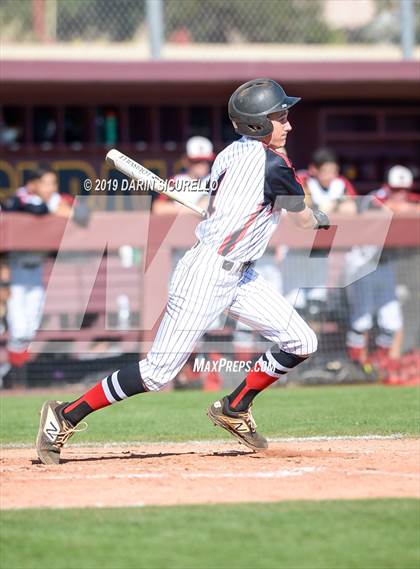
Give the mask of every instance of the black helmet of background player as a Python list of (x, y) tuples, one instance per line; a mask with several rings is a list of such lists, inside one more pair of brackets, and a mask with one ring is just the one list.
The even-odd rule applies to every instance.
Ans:
[(278, 83), (273, 80), (264, 78), (250, 81), (242, 85), (234, 92), (230, 98), (228, 106), (229, 117), (232, 122), (236, 132), (254, 139), (263, 139), (272, 133), (273, 127), (268, 115), (279, 112), (286, 111), (301, 100), (299, 97), (295, 97), (287, 96), (284, 90)]

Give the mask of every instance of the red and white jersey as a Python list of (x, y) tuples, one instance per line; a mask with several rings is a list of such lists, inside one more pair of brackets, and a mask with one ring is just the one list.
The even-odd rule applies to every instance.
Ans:
[(323, 204), (324, 204), (339, 200), (346, 196), (356, 196), (357, 193), (349, 180), (342, 176), (338, 176), (332, 180), (328, 187), (329, 188), (324, 188), (320, 183), (317, 178), (311, 176), (306, 172), (299, 172), (302, 182), (307, 189), (313, 204), (321, 208)]
[(212, 167), (210, 184), (208, 218), (198, 225), (196, 231), (197, 238), (213, 248), (219, 254), (230, 260), (244, 262), (256, 260), (262, 256), (279, 221), (282, 208), (294, 212), (302, 211), (305, 207), (303, 188), (286, 156), (269, 148), (261, 142), (243, 137), (225, 148), (217, 157)]
[(419, 205), (420, 201), (420, 196), (418, 193), (403, 189), (392, 190), (387, 184), (378, 189), (367, 194), (363, 201), (364, 209), (367, 209), (373, 207), (377, 207), (381, 204), (385, 204), (391, 200), (396, 200), (407, 203)]

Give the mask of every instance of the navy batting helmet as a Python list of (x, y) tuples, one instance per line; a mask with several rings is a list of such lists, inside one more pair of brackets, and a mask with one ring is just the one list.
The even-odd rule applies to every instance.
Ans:
[(269, 114), (288, 110), (301, 99), (298, 97), (287, 96), (284, 90), (278, 83), (271, 79), (262, 78), (253, 80), (246, 83), (237, 88), (230, 98), (228, 105), (228, 110), (229, 116), (237, 133), (243, 135), (256, 139), (261, 139), (272, 133), (273, 127), (271, 121), (267, 118)]

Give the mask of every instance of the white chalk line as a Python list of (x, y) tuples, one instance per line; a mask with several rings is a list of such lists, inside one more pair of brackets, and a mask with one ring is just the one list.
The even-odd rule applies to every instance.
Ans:
[[(389, 471), (379, 470), (374, 470), (368, 469), (370, 470), (364, 470), (358, 471), (357, 474), (370, 475), (388, 476), (393, 477), (398, 477), (414, 479), (419, 479), (420, 481), (420, 474), (412, 473), (402, 473)], [(350, 471), (351, 474), (355, 472), (357, 472), (356, 471)]]
[[(405, 473), (382, 470), (368, 469), (359, 469), (339, 471), (325, 467), (309, 467), (300, 467), (270, 471), (265, 470), (249, 471), (220, 471), (222, 472), (213, 471), (189, 473), (180, 473), (175, 471), (171, 473), (146, 472), (140, 473), (104, 474), (81, 475), (75, 474), (68, 474), (58, 475), (48, 474), (34, 477), (37, 481), (46, 480), (59, 480), (63, 481), (86, 480), (140, 479), (138, 480), (159, 479), (167, 479), (176, 478), (184, 480), (213, 479), (276, 479), (302, 476), (306, 474), (313, 474), (321, 472), (333, 473), (348, 476), (373, 475), (374, 476), (404, 478), (420, 480), (420, 474), (414, 473)], [(22, 481), (27, 482), (27, 477), (14, 477), (12, 482)], [(17, 472), (11, 468), (2, 470), (2, 472)]]
[(301, 467), (297, 468), (287, 469), (273, 471), (237, 472), (224, 472), (220, 473), (208, 472), (185, 474), (181, 478), (188, 479), (211, 478), (266, 478), (264, 479), (273, 478), (283, 478), (301, 476), (307, 473), (313, 473), (321, 470), (321, 468), (315, 467)]
[[(66, 448), (68, 449), (79, 448), (104, 448), (127, 447), (146, 445), (149, 446), (155, 445), (170, 446), (192, 445), (196, 446), (201, 445), (231, 445), (233, 441), (221, 439), (211, 439), (209, 440), (164, 441), (123, 441), (103, 442), (99, 441), (70, 443)], [(350, 436), (352, 435), (330, 436), (314, 436), (292, 437), (280, 437), (268, 438), (268, 442), (279, 443), (319, 442), (338, 441), (362, 441), (379, 440), (418, 439), (420, 443), (420, 438), (402, 433), (387, 435), (381, 435), (373, 434)], [(34, 448), (33, 443), (6, 443), (0, 446), (1, 449), (19, 449)]]
[[(167, 478), (166, 474), (154, 473), (129, 473), (127, 474), (117, 474), (113, 475), (107, 474), (85, 475), (66, 475), (62, 476), (58, 475), (49, 475), (36, 477), (36, 480), (101, 480), (124, 479), (154, 479)], [(27, 477), (19, 477), (13, 479), (14, 483), (16, 481), (23, 480), (27, 481)]]
[[(283, 478), (299, 476), (321, 470), (319, 467), (296, 467), (298, 468), (285, 469), (272, 471), (226, 472), (227, 471), (220, 472), (174, 473), (170, 474), (164, 473), (155, 473), (147, 472), (143, 473), (109, 474), (79, 475), (52, 475), (36, 476), (36, 480), (95, 480), (130, 479), (168, 479), (174, 477), (180, 478), (186, 480), (191, 480), (203, 478), (219, 479), (232, 478)], [(27, 477), (16, 477), (13, 481), (23, 480), (27, 481)]]

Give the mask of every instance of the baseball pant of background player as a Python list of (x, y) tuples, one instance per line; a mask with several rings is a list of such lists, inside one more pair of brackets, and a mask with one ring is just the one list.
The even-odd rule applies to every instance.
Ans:
[(230, 315), (249, 325), (270, 341), (278, 345), (283, 351), (301, 356), (311, 355), (317, 348), (317, 340), (315, 334), (284, 297), (268, 282), (251, 267), (242, 272), (234, 267), (229, 271), (222, 268), (225, 260), (204, 243), (199, 243), (188, 251), (178, 264), (171, 280), (167, 307), (154, 342), (146, 358), (140, 361), (140, 370), (142, 379), (147, 389), (151, 391), (159, 390), (174, 378), (185, 363), (197, 342), (222, 312), (228, 310)]
[(357, 348), (364, 346), (366, 342), (365, 333), (373, 328), (375, 315), (379, 329), (379, 334), (376, 340), (376, 345), (387, 349), (391, 346), (395, 333), (401, 329), (403, 325), (401, 306), (396, 295), (396, 279), (394, 262), (380, 262), (375, 270), (350, 285), (346, 289), (350, 312), (350, 329), (347, 335), (347, 346)]
[(30, 342), (34, 337), (40, 324), (44, 300), (44, 290), (42, 277), (43, 273), (43, 267), (42, 263), (36, 263), (32, 266), (26, 266), (16, 254), (10, 261), (11, 280), (10, 293), (7, 306), (7, 318), (9, 333), (8, 349), (17, 352), (27, 349)]

